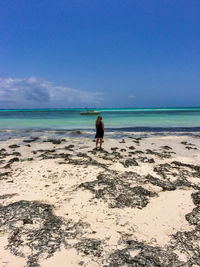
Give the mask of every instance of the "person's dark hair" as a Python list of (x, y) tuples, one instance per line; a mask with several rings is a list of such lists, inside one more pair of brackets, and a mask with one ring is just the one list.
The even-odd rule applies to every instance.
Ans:
[(98, 116), (96, 122), (96, 124), (100, 124), (98, 123), (102, 120), (102, 116)]

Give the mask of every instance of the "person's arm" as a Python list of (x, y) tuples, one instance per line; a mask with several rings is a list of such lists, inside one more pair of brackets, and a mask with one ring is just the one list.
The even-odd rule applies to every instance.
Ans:
[(102, 128), (104, 132), (104, 123), (102, 121)]

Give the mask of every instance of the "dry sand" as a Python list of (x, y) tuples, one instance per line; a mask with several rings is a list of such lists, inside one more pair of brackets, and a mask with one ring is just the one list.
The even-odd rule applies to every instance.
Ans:
[(39, 266), (43, 267), (86, 266), (92, 267), (102, 266), (200, 266), (200, 164), (200, 140), (199, 136), (173, 135), (160, 136), (152, 134), (145, 138), (134, 138), (130, 135), (122, 139), (113, 139), (111, 135), (105, 138), (103, 151), (94, 150), (95, 143), (91, 139), (80, 136), (72, 137), (64, 136), (62, 141), (55, 145), (55, 140), (46, 140), (41, 138), (36, 140), (10, 139), (0, 143), (0, 250), (0, 266), (7, 267)]

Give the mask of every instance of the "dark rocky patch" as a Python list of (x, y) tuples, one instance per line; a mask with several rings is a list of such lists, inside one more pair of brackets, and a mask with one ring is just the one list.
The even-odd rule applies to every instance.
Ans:
[(80, 184), (78, 188), (82, 188), (86, 189), (90, 191), (94, 194), (94, 198), (99, 198), (104, 200), (108, 204), (110, 208), (116, 208), (133, 207), (142, 208), (146, 206), (149, 202), (149, 198), (156, 196), (156, 194), (147, 190), (140, 186), (131, 187), (130, 184), (131, 174), (128, 180), (125, 180), (124, 177), (117, 176), (112, 178), (110, 174), (101, 174), (96, 178), (98, 179), (91, 182), (87, 182)]
[(99, 163), (99, 162), (93, 159), (89, 156), (85, 157), (87, 156), (82, 156), (81, 155), (82, 159), (73, 159), (69, 158), (68, 161), (69, 164), (76, 165), (83, 165), (87, 166), (91, 165), (96, 166), (103, 168), (107, 170), (107, 168), (108, 168), (106, 164)]
[(11, 198), (17, 195), (18, 194), (15, 193), (11, 194), (5, 194), (0, 196), (0, 199), (6, 199)]
[(70, 151), (74, 151), (73, 150), (72, 148), (75, 146), (71, 144), (71, 145), (66, 146), (63, 148)]
[(13, 152), (11, 155), (17, 156), (21, 156), (21, 153), (19, 152)]
[(171, 182), (169, 181), (165, 181), (161, 180), (158, 178), (154, 177), (150, 175), (148, 175), (147, 174), (146, 179), (147, 182), (160, 187), (164, 190), (162, 191), (169, 191), (176, 190), (176, 186)]
[(37, 154), (38, 152), (49, 153), (53, 153), (57, 150), (53, 149), (39, 149), (41, 150), (36, 150), (32, 151), (33, 154)]
[(115, 159), (122, 159), (123, 157), (119, 152), (115, 151), (114, 151), (110, 154), (113, 155)]
[(39, 155), (41, 156), (38, 156), (43, 158), (41, 159), (54, 159), (61, 158), (66, 160), (70, 160), (69, 159), (70, 154), (66, 153), (56, 153), (52, 154), (48, 152), (45, 152)]
[(144, 154), (144, 152), (139, 150), (135, 150), (135, 154)]
[(191, 164), (186, 164), (181, 162), (175, 161), (171, 162), (172, 165), (175, 165), (175, 167), (184, 167), (188, 168), (193, 171), (192, 174), (192, 175), (197, 177), (200, 178), (200, 166)]
[(73, 135), (81, 135), (82, 133), (82, 132), (78, 130), (76, 131), (71, 131), (70, 133)]
[(133, 142), (137, 144), (138, 146), (140, 142), (137, 140), (133, 140)]
[(172, 148), (168, 146), (161, 146), (162, 149), (167, 150), (172, 150)]
[[(199, 225), (200, 227), (200, 206), (197, 206), (197, 207), (193, 209), (191, 213), (187, 214), (186, 217), (187, 221), (192, 225)], [(199, 229), (200, 231), (200, 228)], [(199, 233), (200, 235), (200, 232)]]
[(197, 150), (197, 148), (195, 147), (186, 146), (185, 148), (189, 150)]
[(87, 159), (88, 155), (86, 153), (82, 153), (80, 152), (76, 154), (78, 155), (76, 156), (81, 157), (86, 157)]
[(199, 191), (195, 193), (192, 193), (191, 198), (192, 196), (193, 201), (196, 206), (200, 206), (200, 191)]
[[(0, 179), (4, 179), (5, 178), (1, 178), (2, 177), (6, 176), (6, 177), (10, 175), (12, 173), (10, 172), (2, 172), (4, 173), (0, 173), (0, 175)], [(4, 166), (4, 168), (5, 168), (5, 167)]]
[[(11, 234), (7, 248), (15, 255), (26, 257), (23, 253), (23, 247), (29, 247), (32, 252), (28, 256), (27, 266), (32, 267), (39, 266), (38, 261), (41, 256), (47, 257), (51, 257), (60, 247), (63, 243), (66, 247), (70, 247), (67, 242), (68, 239), (73, 239), (79, 234), (80, 230), (79, 225), (75, 224), (71, 221), (65, 221), (61, 218), (57, 216), (53, 215), (51, 206), (46, 204), (41, 203), (32, 201), (20, 201), (4, 206), (0, 206), (0, 228), (7, 228)], [(23, 224), (19, 224), (20, 220)], [(37, 227), (34, 227), (36, 223)]]
[(6, 152), (6, 149), (1, 149), (0, 152), (0, 157), (3, 158), (10, 155), (10, 154)]
[(5, 169), (10, 169), (11, 167), (11, 163), (9, 163), (4, 166), (2, 167)]
[(165, 151), (165, 149), (162, 153), (150, 150), (151, 149), (146, 149), (146, 153), (149, 154), (154, 155), (160, 158), (161, 159), (170, 158), (172, 153), (173, 153), (175, 152)]
[(11, 164), (14, 162), (18, 162), (19, 160), (19, 158), (15, 157), (11, 159), (7, 162)]
[(33, 138), (23, 140), (23, 142), (28, 143), (30, 143), (35, 141), (39, 139), (39, 137), (31, 137)]
[(190, 143), (189, 143), (186, 141), (182, 141), (181, 144), (188, 146), (196, 146), (194, 144)]
[(20, 160), (21, 162), (26, 161), (32, 161), (34, 159), (31, 157), (27, 157), (29, 158), (21, 158)]
[(128, 152), (128, 154), (129, 156), (136, 155), (136, 153), (132, 151)]
[(16, 144), (12, 144), (14, 145), (9, 145), (9, 148), (19, 148), (20, 146)]
[(134, 159), (128, 159), (123, 162), (120, 163), (126, 168), (132, 166), (138, 166), (138, 164), (136, 160)]
[[(179, 260), (177, 255), (175, 253), (174, 254), (172, 249), (170, 250), (165, 249), (165, 250), (157, 246), (152, 246), (133, 240), (127, 240), (125, 244), (126, 246), (127, 247), (121, 250), (117, 250), (109, 256), (109, 263), (108, 267), (126, 267), (130, 266), (135, 267), (184, 267), (189, 267), (189, 265), (187, 265), (182, 261)], [(136, 256), (131, 256), (131, 251), (138, 251), (138, 255), (137, 253)]]
[(140, 156), (136, 159), (139, 160), (140, 162), (147, 163), (155, 163), (155, 160), (153, 158), (149, 158)]
[[(193, 183), (188, 180), (189, 177), (200, 178), (199, 171), (199, 166), (189, 165), (191, 164), (186, 164), (178, 162), (171, 162), (173, 163), (168, 164), (170, 163), (161, 164), (155, 167), (154, 170), (154, 171), (166, 181), (168, 185), (170, 184), (176, 187), (182, 187), (184, 186), (192, 188), (196, 190), (199, 190), (200, 186), (196, 185), (198, 184)], [(176, 180), (172, 182), (170, 182), (170, 178), (172, 178), (173, 176), (173, 181), (175, 176), (176, 178)], [(183, 166), (184, 167), (179, 167), (179, 166)]]
[(173, 182), (173, 184), (177, 187), (181, 187), (186, 186), (184, 187), (192, 188), (196, 190), (200, 190), (200, 186), (198, 186), (198, 185), (187, 180), (187, 177), (186, 179), (183, 175), (182, 177), (180, 177)]
[(86, 255), (91, 255), (96, 257), (100, 257), (103, 250), (101, 246), (101, 240), (91, 239), (87, 238), (89, 239), (84, 239), (77, 243), (74, 247), (79, 251), (85, 254)]
[(112, 147), (111, 150), (113, 151), (115, 151), (120, 148), (117, 147)]
[(195, 265), (200, 266), (200, 207), (199, 203), (200, 197), (200, 191), (197, 192), (192, 194), (193, 201), (196, 206), (190, 213), (185, 216), (187, 221), (191, 224), (195, 226), (195, 229), (191, 231), (186, 231), (182, 232), (178, 231), (174, 236), (173, 234), (171, 241), (170, 249), (175, 249), (180, 251), (186, 256), (187, 260), (187, 266), (191, 266)]
[(65, 139), (46, 139), (48, 140), (43, 140), (43, 142), (51, 142), (53, 144), (61, 144), (62, 141), (65, 141)]
[[(167, 163), (163, 164), (161, 164), (155, 167), (154, 168), (154, 173), (155, 171), (158, 175), (162, 176), (162, 178), (166, 179), (167, 175), (167, 174), (171, 173), (171, 169), (172, 169), (171, 165)], [(174, 176), (176, 175), (174, 172)]]

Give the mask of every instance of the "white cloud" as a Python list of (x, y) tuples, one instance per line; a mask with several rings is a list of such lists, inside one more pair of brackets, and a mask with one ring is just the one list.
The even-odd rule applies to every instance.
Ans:
[(135, 96), (133, 95), (131, 95), (127, 97), (134, 99), (132, 98), (135, 98)]
[(84, 106), (91, 105), (95, 106), (103, 101), (102, 93), (98, 92), (92, 92), (75, 89), (70, 88), (62, 86), (57, 86), (50, 82), (45, 80), (34, 77), (28, 78), (0, 78), (0, 108), (15, 108), (50, 107), (63, 107)]

